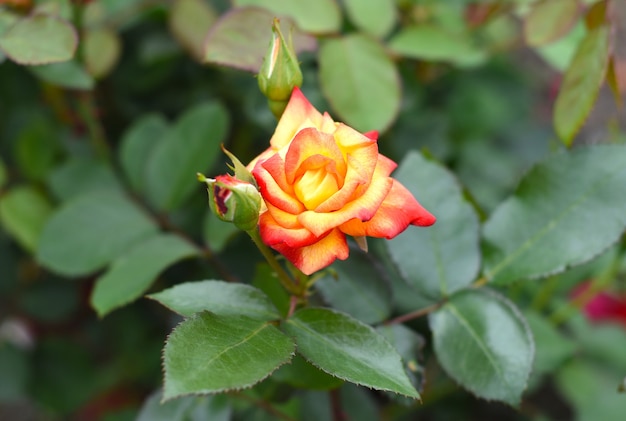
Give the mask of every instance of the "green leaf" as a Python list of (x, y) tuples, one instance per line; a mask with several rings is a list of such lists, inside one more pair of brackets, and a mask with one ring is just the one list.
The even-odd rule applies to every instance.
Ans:
[(0, 403), (12, 402), (24, 400), (29, 396), (27, 391), (32, 375), (32, 365), (29, 361), (26, 353), (19, 350), (7, 343), (3, 343), (0, 347), (0, 372), (3, 374), (0, 377)]
[(161, 402), (162, 396), (162, 392), (159, 390), (149, 396), (144, 402), (135, 421), (202, 421), (206, 420), (215, 421), (231, 421), (232, 409), (230, 405), (228, 396), (223, 395), (201, 396), (203, 397), (195, 396), (183, 397), (165, 402)]
[[(263, 9), (252, 7), (245, 7), (241, 8), (235, 8), (224, 14), (214, 25), (206, 39), (204, 53), (204, 61), (232, 67), (256, 73), (261, 66), (272, 36), (271, 23), (275, 15)], [(288, 18), (283, 23), (283, 28), (293, 28), (292, 37), (295, 52), (310, 51), (314, 50), (316, 46), (315, 38), (305, 35), (294, 27)]]
[(6, 167), (2, 159), (0, 157), (0, 189), (5, 185), (8, 179), (8, 175), (7, 172)]
[(344, 5), (349, 18), (358, 28), (378, 38), (386, 36), (393, 28), (397, 20), (396, 6), (393, 0), (364, 1), (360, 0), (344, 0)]
[(293, 337), (298, 347), (298, 352), (314, 365), (331, 375), (361, 385), (381, 390), (386, 390), (418, 399), (419, 395), (410, 382), (403, 368), (400, 356), (390, 344), (372, 328), (345, 314), (323, 308), (307, 308), (296, 311), (282, 326), (285, 331)]
[(486, 54), (474, 45), (468, 33), (452, 33), (441, 27), (427, 24), (421, 24), (417, 26), (410, 26), (403, 29), (389, 41), (389, 48), (396, 53), (409, 58), (430, 61), (442, 61), (464, 66), (470, 66), (482, 63), (486, 59)]
[(122, 50), (121, 41), (118, 34), (113, 30), (106, 28), (98, 28), (94, 29), (87, 29), (83, 35), (83, 51), (85, 66), (89, 74), (96, 79), (100, 79), (106, 76), (113, 70), (119, 59)]
[(257, 264), (252, 283), (253, 286), (263, 291), (276, 307), (281, 315), (284, 316), (288, 315), (290, 304), (290, 296), (280, 283), (274, 270), (266, 263)]
[(371, 259), (362, 253), (352, 252), (349, 261), (336, 261), (330, 268), (336, 272), (336, 276), (328, 275), (316, 282), (315, 286), (320, 292), (326, 302), (336, 309), (347, 313), (359, 320), (368, 324), (380, 322), (388, 318), (391, 312), (391, 290), (374, 265)]
[(113, 191), (122, 193), (123, 189), (110, 166), (101, 161), (94, 158), (71, 158), (55, 169), (48, 178), (48, 184), (54, 195), (59, 199), (63, 201), (85, 194), (97, 191)]
[(71, 277), (89, 274), (100, 269), (124, 253), (137, 242), (157, 232), (157, 226), (134, 204), (127, 197), (115, 192), (96, 192), (83, 195), (67, 203), (51, 216), (42, 233), (37, 252), (37, 260), (52, 271)]
[(203, 225), (203, 236), (204, 240), (214, 252), (220, 252), (225, 248), (229, 241), (242, 231), (232, 223), (226, 222), (221, 220), (209, 209), (205, 215)]
[(323, 43), (319, 52), (320, 80), (322, 90), (337, 113), (349, 124), (361, 131), (384, 130), (393, 122), (399, 110), (401, 97), (399, 72), (380, 44), (363, 35), (356, 34), (328, 40)]
[(167, 121), (160, 114), (148, 114), (141, 117), (132, 124), (124, 133), (119, 151), (119, 157), (121, 165), (130, 184), (136, 191), (141, 192), (144, 188), (146, 178), (146, 158), (158, 144), (162, 142), (168, 130), (169, 130)]
[(533, 4), (532, 9), (524, 19), (524, 37), (528, 45), (535, 46), (540, 46), (555, 41), (572, 29), (576, 22), (580, 14), (581, 10), (577, 0), (544, 0)]
[(97, 279), (91, 297), (91, 304), (101, 318), (114, 309), (130, 302), (141, 296), (151, 285), (160, 272), (180, 260), (199, 255), (198, 250), (192, 245), (178, 237), (170, 234), (160, 234), (136, 244), (123, 255), (119, 257), (113, 262), (108, 271)]
[(171, 31), (176, 38), (181, 44), (193, 57), (199, 61), (203, 61), (204, 53), (204, 42), (211, 27), (217, 19), (217, 14), (212, 10), (207, 2), (203, 0), (175, 0), (168, 15), (169, 20), (168, 23)]
[(19, 135), (15, 149), (15, 159), (18, 164), (22, 174), (32, 180), (44, 180), (54, 166), (59, 153), (59, 147), (57, 135), (57, 127), (48, 120), (44, 118), (40, 118), (33, 121), (29, 121), (29, 125)]
[(197, 105), (187, 110), (177, 121), (172, 130), (168, 132), (165, 139), (157, 144), (148, 159), (146, 187), (150, 197), (159, 208), (166, 210), (172, 210), (180, 206), (190, 195), (199, 190), (200, 186), (196, 178), (196, 174), (207, 171), (217, 160), (220, 155), (220, 144), (224, 142), (229, 124), (229, 117), (227, 111), (221, 104), (210, 102)]
[(626, 345), (626, 332), (622, 324), (614, 323), (592, 323), (579, 313), (568, 322), (568, 327), (574, 334), (576, 342), (580, 349), (579, 352), (601, 363), (610, 365), (618, 370), (626, 373), (626, 354), (622, 351)]
[(260, 290), (249, 285), (213, 280), (184, 283), (148, 296), (174, 311), (186, 317), (205, 310), (223, 316), (233, 316), (242, 315), (253, 319), (265, 321), (277, 320), (280, 316), (276, 308), (266, 295)]
[(184, 321), (170, 334), (164, 349), (164, 399), (170, 399), (184, 394), (213, 393), (239, 389), (252, 386), (268, 376), (281, 365), (286, 363), (294, 356), (295, 344), (271, 323), (238, 315), (221, 316), (205, 312)]
[(596, 99), (605, 76), (609, 59), (610, 47), (609, 38), (611, 29), (607, 26), (601, 26), (589, 32), (580, 44), (564, 76), (555, 104), (553, 120), (556, 132), (565, 145), (570, 146), (573, 140), (589, 114)]
[(478, 216), (471, 205), (466, 201), (458, 183), (452, 174), (442, 166), (426, 159), (418, 152), (410, 152), (404, 159), (393, 177), (399, 181), (413, 194), (422, 205), (438, 218), (434, 226), (425, 229), (410, 228), (386, 244), (390, 254), (403, 277), (412, 287), (433, 302), (438, 302), (443, 298), (471, 284), (478, 273), (480, 265), (479, 228)]
[(570, 357), (575, 353), (576, 347), (574, 342), (564, 335), (544, 317), (537, 313), (529, 311), (525, 313), (525, 317), (532, 332), (535, 343), (535, 355), (531, 380), (537, 382), (540, 380), (540, 376), (554, 372)]
[(339, 7), (334, 0), (299, 1), (285, 0), (234, 0), (233, 3), (236, 7), (253, 6), (258, 6), (270, 11), (273, 15), (280, 16), (286, 16), (292, 18), (300, 29), (306, 32), (318, 34), (325, 33), (338, 32), (341, 25), (341, 16)]
[(329, 390), (339, 387), (344, 381), (340, 379), (329, 375), (320, 370), (308, 362), (297, 353), (290, 363), (282, 366), (272, 375), (272, 379), (277, 381), (286, 383), (298, 389), (321, 390)]
[(78, 43), (78, 36), (73, 26), (68, 22), (58, 17), (42, 14), (35, 14), (17, 21), (0, 35), (0, 48), (6, 55), (17, 63), (29, 65), (38, 64), (45, 64), (70, 60), (73, 56)]
[(83, 90), (92, 90), (95, 83), (93, 79), (78, 62), (73, 60), (60, 63), (29, 67), (28, 69), (39, 78), (54, 85), (72, 89)]
[(52, 207), (46, 198), (37, 190), (31, 187), (24, 186), (14, 188), (0, 197), (0, 220), (6, 231), (10, 234), (27, 250), (31, 252), (35, 250), (43, 228), (52, 211)]
[(579, 21), (569, 33), (552, 43), (536, 48), (536, 52), (551, 66), (560, 72), (564, 72), (568, 67), (571, 62), (580, 43), (586, 35), (586, 31), (584, 23)]
[(626, 225), (626, 145), (598, 145), (593, 147), (581, 148), (571, 152), (556, 154), (533, 168), (521, 182), (514, 195), (499, 206), (484, 225), (484, 276), (493, 283), (506, 284), (523, 279), (533, 279), (560, 272), (569, 266), (584, 263), (599, 254), (619, 239)]
[(581, 359), (575, 359), (560, 371), (555, 379), (559, 391), (574, 409), (576, 421), (621, 420), (626, 412), (626, 400), (623, 395), (617, 392), (617, 385), (621, 383), (624, 373), (611, 369), (603, 369)]
[(456, 294), (443, 306), (429, 317), (435, 352), (440, 363), (447, 373), (464, 387), (482, 398), (502, 401), (512, 405), (517, 405), (526, 386), (532, 366), (534, 347), (532, 335), (522, 316), (512, 303), (490, 290), (464, 290)]

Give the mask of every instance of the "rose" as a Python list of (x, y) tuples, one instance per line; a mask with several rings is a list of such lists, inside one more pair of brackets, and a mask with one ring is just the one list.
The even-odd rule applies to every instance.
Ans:
[(404, 186), (388, 176), (398, 166), (391, 160), (378, 153), (376, 132), (362, 134), (342, 123), (334, 122), (327, 113), (320, 114), (296, 87), (270, 141), (270, 147), (249, 164), (266, 206), (259, 218), (260, 234), (263, 242), (282, 254), (306, 275), (330, 265), (336, 259), (347, 259), (349, 251), (345, 236), (392, 238), (406, 229), (408, 225), (429, 226), (435, 222), (435, 217), (422, 207)]

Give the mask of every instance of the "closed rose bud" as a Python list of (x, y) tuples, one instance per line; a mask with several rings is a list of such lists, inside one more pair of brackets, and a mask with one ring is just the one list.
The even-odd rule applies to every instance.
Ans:
[(303, 77), (291, 40), (288, 43), (283, 36), (278, 24), (278, 20), (276, 18), (272, 26), (273, 37), (261, 68), (258, 75), (258, 84), (261, 91), (268, 99), (273, 112), (279, 118), (287, 104), (294, 87), (301, 87)]
[(212, 210), (222, 221), (234, 223), (237, 227), (245, 231), (249, 231), (256, 228), (258, 221), (262, 202), (261, 195), (253, 184), (240, 180), (230, 175), (222, 175), (218, 176), (214, 179), (206, 178), (200, 174), (198, 176), (199, 180), (206, 183), (209, 195), (209, 203)]

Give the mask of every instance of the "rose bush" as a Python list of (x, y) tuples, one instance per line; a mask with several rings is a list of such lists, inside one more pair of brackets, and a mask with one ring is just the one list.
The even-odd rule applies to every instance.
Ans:
[(336, 122), (326, 113), (322, 114), (312, 106), (299, 89), (295, 88), (270, 142), (270, 147), (248, 165), (259, 186), (266, 207), (259, 220), (261, 238), (268, 245), (282, 254), (306, 275), (330, 265), (336, 259), (347, 259), (349, 252), (346, 236), (392, 238), (406, 229), (408, 225), (429, 226), (435, 222), (435, 217), (420, 205), (410, 192), (400, 183), (389, 176), (398, 164), (378, 153), (377, 132), (361, 133), (342, 123)]

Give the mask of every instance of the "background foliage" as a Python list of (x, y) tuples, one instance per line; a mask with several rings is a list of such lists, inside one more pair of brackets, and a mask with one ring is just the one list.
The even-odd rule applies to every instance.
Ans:
[[(0, 9), (0, 419), (53, 420), (112, 420), (419, 419), (621, 420), (625, 411), (626, 344), (625, 244), (626, 210), (626, 153), (622, 99), (626, 90), (626, 7), (618, 0), (393, 1), (193, 0), (3, 0)], [(431, 229), (410, 229), (392, 241), (371, 241), (368, 255), (352, 250), (349, 260), (337, 263), (316, 282), (311, 306), (284, 320), (290, 301), (247, 236), (209, 214), (204, 188), (195, 179), (196, 171), (211, 175), (227, 172), (221, 143), (246, 163), (266, 147), (276, 122), (254, 80), (268, 45), (274, 16), (292, 36), (304, 75), (303, 91), (316, 106), (361, 131), (380, 130), (380, 150), (401, 164), (394, 174), (439, 220)], [(250, 337), (245, 349), (216, 361), (224, 347)], [(191, 392), (227, 392), (173, 399), (161, 405), (161, 396), (176, 397)]]

